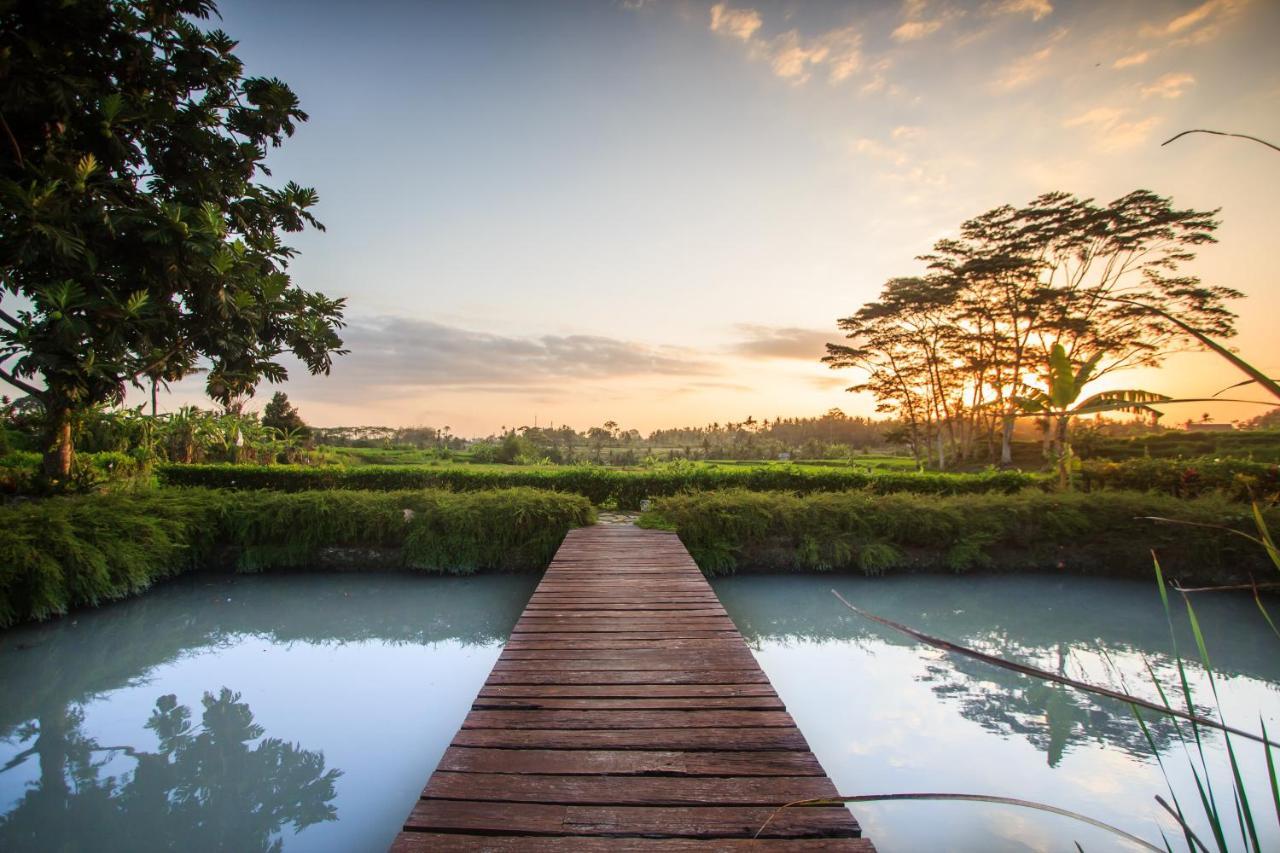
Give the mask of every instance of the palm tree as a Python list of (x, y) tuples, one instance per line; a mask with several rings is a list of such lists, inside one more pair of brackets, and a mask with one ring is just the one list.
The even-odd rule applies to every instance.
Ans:
[(1013, 401), (1026, 414), (1044, 418), (1052, 430), (1054, 451), (1057, 461), (1060, 489), (1070, 489), (1070, 474), (1071, 448), (1069, 440), (1069, 419), (1080, 415), (1116, 412), (1160, 414), (1149, 403), (1170, 402), (1172, 398), (1158, 393), (1137, 389), (1104, 391), (1079, 400), (1084, 388), (1091, 380), (1104, 353), (1099, 353), (1076, 369), (1060, 343), (1055, 343), (1049, 355), (1045, 389), (1024, 385), (1024, 394)]

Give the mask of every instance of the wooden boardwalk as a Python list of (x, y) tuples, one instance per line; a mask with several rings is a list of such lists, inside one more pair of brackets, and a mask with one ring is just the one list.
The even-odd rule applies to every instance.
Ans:
[(844, 806), (790, 808), (775, 816), (758, 841), (751, 838), (783, 802), (837, 795), (834, 787), (693, 560), (674, 534), (623, 526), (598, 526), (570, 532), (527, 606), (473, 706), (391, 848), (396, 853), (427, 851), (533, 851), (815, 850), (874, 851)]

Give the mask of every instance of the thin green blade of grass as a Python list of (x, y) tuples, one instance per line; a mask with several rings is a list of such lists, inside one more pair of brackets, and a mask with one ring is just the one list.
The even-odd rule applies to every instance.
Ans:
[[(1210, 823), (1218, 849), (1223, 853), (1227, 853), (1227, 845), (1206, 759), (1199, 724), (1192, 718), (1191, 723), (1192, 733), (1204, 778), (1203, 783), (1194, 763), (1190, 765), (1206, 816)], [(1161, 600), (1170, 634), (1171, 648), (1174, 656), (1185, 703), (1189, 712), (1194, 715), (1193, 695), (1183, 659), (1178, 648), (1171, 607), (1163, 571), (1157, 555), (1153, 552), (1153, 564)]]
[[(1197, 844), (1203, 849), (1203, 845), (1191, 830), (1184, 818), (1183, 811), (1157, 745), (1137, 706), (1129, 705), (1130, 708), (1138, 722), (1139, 726), (1151, 749), (1164, 779), (1177, 811), (1173, 813), (1166, 804), (1162, 803), (1166, 810), (1170, 810), (1182, 829), (1190, 850)], [(1181, 741), (1181, 734), (1175, 723), (1175, 728), (1178, 732)], [(1164, 838), (1167, 848), (1169, 842)], [(1156, 796), (1157, 802), (1161, 798)]]
[[(1241, 824), (1242, 840), (1246, 840), (1246, 848), (1251, 840), (1254, 851), (1262, 851), (1258, 837), (1242, 776), (1229, 733), (1224, 733), (1224, 740), (1227, 750), (1235, 788), (1237, 811)], [(1220, 700), (1216, 686), (1216, 680), (1204, 637), (1195, 610), (1189, 597), (1183, 595), (1194, 637), (1218, 710), (1219, 718), (1223, 717)], [(1247, 830), (1248, 838), (1242, 838)]]
[[(1176, 811), (1160, 796), (1156, 794), (1155, 799), (1159, 805), (1177, 821), (1192, 843), (1194, 841), (1194, 848), (1198, 848), (1204, 853), (1209, 853), (1208, 849), (1186, 822), (1180, 808)], [(1166, 846), (1168, 846), (1167, 838), (1166, 840)], [(1193, 847), (1190, 843), (1188, 847)]]
[[(1280, 822), (1280, 780), (1278, 780), (1274, 756), (1270, 746), (1264, 747), (1269, 780), (1273, 804), (1278, 824)], [(1261, 728), (1265, 737), (1266, 733), (1265, 722), (1259, 714)]]

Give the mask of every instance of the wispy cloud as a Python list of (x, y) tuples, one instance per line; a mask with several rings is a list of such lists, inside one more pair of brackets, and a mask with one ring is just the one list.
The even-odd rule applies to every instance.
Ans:
[(342, 335), (352, 354), (341, 358), (324, 386), (342, 394), (351, 388), (396, 387), (406, 388), (483, 386), (486, 391), (544, 383), (642, 376), (703, 375), (716, 372), (701, 354), (594, 335), (551, 335), (519, 337), (474, 331), (420, 319), (385, 317), (353, 322)]
[(1158, 122), (1157, 117), (1131, 118), (1128, 110), (1116, 107), (1103, 106), (1094, 108), (1063, 121), (1064, 128), (1084, 128), (1090, 131), (1093, 147), (1103, 151), (1115, 151), (1133, 147), (1143, 143), (1148, 137), (1151, 130)]
[(1034, 22), (1051, 15), (1054, 10), (1052, 3), (1047, 0), (1001, 0), (997, 2), (987, 4), (986, 11), (990, 14), (1029, 14)]
[(741, 324), (736, 327), (744, 338), (732, 345), (729, 350), (736, 354), (753, 358), (791, 359), (816, 361), (824, 355), (826, 343), (839, 337), (839, 333), (835, 332), (794, 327), (777, 327), (749, 324)]
[(1057, 43), (1067, 36), (1067, 29), (1060, 29), (1051, 36), (1043, 46), (1014, 60), (1003, 68), (993, 82), (993, 88), (1001, 92), (1011, 92), (1038, 80), (1046, 74)]
[(1160, 97), (1166, 99), (1176, 99), (1182, 96), (1196, 82), (1194, 76), (1188, 73), (1168, 73), (1159, 78), (1151, 84), (1143, 87), (1142, 92), (1143, 98)]
[(931, 4), (926, 0), (904, 0), (902, 14), (903, 22), (892, 32), (891, 37), (897, 42), (908, 42), (922, 39), (938, 31), (950, 20), (965, 14), (962, 10), (947, 5)]
[(1196, 44), (1211, 40), (1220, 33), (1224, 25), (1232, 19), (1248, 4), (1249, 0), (1207, 0), (1196, 7), (1161, 24), (1150, 24), (1143, 28), (1143, 34), (1150, 36), (1170, 38), (1175, 45)]
[(711, 8), (710, 29), (714, 32), (721, 33), (743, 41), (750, 41), (754, 34), (762, 27), (762, 19), (760, 13), (754, 9), (732, 9), (725, 3), (718, 3)]
[(1137, 66), (1144, 64), (1150, 59), (1151, 55), (1150, 51), (1141, 51), (1121, 57), (1114, 62), (1112, 67), (1116, 69), (1120, 69)]
[(807, 83), (815, 70), (824, 69), (829, 82), (839, 83), (853, 76), (861, 67), (861, 34), (852, 27), (836, 28), (813, 37), (805, 37), (796, 28), (768, 38), (759, 35), (764, 24), (761, 14), (753, 8), (734, 8), (721, 1), (711, 8), (710, 31), (746, 44), (750, 57), (767, 61), (776, 75), (797, 84)]

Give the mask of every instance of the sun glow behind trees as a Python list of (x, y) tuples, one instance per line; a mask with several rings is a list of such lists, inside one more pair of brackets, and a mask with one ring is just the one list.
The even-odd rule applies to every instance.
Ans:
[[(1125, 369), (1157, 366), (1172, 352), (1197, 346), (1194, 338), (1183, 328), (1142, 305), (1173, 314), (1213, 338), (1233, 336), (1235, 316), (1225, 303), (1244, 294), (1229, 288), (1207, 285), (1180, 270), (1195, 257), (1194, 248), (1213, 242), (1217, 212), (1176, 209), (1170, 200), (1140, 189), (1104, 205), (1059, 192), (1042, 195), (1023, 207), (1002, 206), (963, 223), (958, 238), (941, 240), (921, 259), (929, 266), (925, 276), (890, 279), (877, 299), (837, 322), (852, 344), (829, 344), (825, 362), (834, 368), (857, 368), (866, 379), (851, 390), (872, 392), (881, 411), (896, 413), (907, 425), (908, 439), (917, 457), (945, 467), (949, 460), (973, 461), (984, 454), (1009, 464), (1014, 419), (1025, 412), (1028, 394), (1045, 390), (1055, 346), (1074, 369), (1089, 363), (1088, 381)], [(1065, 445), (1065, 427), (1056, 441)]]

